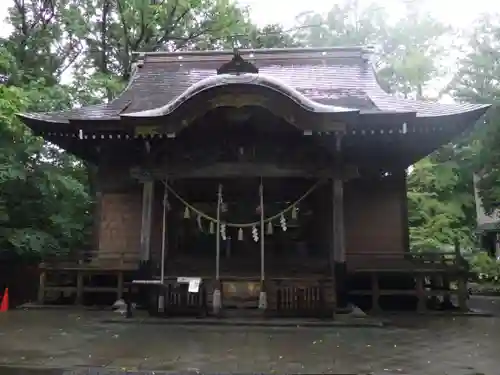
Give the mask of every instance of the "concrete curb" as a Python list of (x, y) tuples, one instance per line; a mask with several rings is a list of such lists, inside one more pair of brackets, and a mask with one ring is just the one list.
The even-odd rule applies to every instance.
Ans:
[(374, 319), (358, 318), (337, 320), (325, 321), (320, 321), (293, 319), (270, 319), (266, 320), (260, 319), (230, 319), (204, 318), (195, 319), (177, 318), (128, 318), (120, 317), (100, 320), (101, 323), (122, 324), (167, 325), (173, 325), (184, 326), (188, 325), (195, 326), (224, 326), (228, 327), (235, 326), (283, 328), (300, 328), (323, 327), (327, 328), (338, 327), (383, 327), (387, 325), (387, 322), (380, 319)]

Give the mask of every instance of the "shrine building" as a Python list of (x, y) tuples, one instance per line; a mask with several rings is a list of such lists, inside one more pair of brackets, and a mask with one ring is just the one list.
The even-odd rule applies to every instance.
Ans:
[[(489, 106), (472, 104), (444, 104), (406, 99), (386, 93), (381, 87), (370, 59), (370, 49), (352, 48), (280, 49), (138, 53), (128, 87), (111, 102), (59, 112), (21, 114), (21, 119), (37, 135), (96, 167), (95, 241), (93, 249), (71, 249), (72, 258), (48, 259), (42, 264), (39, 300), (46, 303), (49, 294), (64, 287), (50, 282), (50, 274), (69, 269), (75, 276), (74, 284), (63, 289), (74, 293), (76, 303), (85, 303), (88, 294), (113, 291), (120, 298), (137, 284), (152, 313), (222, 315), (228, 311), (264, 313), (276, 316), (334, 316), (352, 301), (367, 299), (374, 310), (380, 309), (379, 301), (388, 295), (413, 295), (416, 308), (424, 310), (431, 296), (458, 292), (445, 287), (446, 293), (426, 284), (427, 278), (458, 281), (459, 308), (465, 309), (466, 267), (458, 254), (431, 258), (410, 253), (406, 188), (406, 172), (408, 167), (473, 127)], [(87, 281), (99, 274), (116, 275), (116, 285), (103, 287)], [(406, 277), (405, 287), (387, 281), (396, 276)]]

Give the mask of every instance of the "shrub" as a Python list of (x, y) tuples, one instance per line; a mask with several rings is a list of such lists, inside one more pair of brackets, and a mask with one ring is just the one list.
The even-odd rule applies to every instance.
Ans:
[(477, 276), (479, 282), (491, 283), (500, 285), (500, 261), (495, 259), (491, 257), (485, 252), (481, 252), (472, 257), (470, 264), (471, 264), (471, 269)]

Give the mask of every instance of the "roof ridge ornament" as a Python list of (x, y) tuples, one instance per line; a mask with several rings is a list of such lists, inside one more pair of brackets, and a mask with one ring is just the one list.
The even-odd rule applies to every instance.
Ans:
[(244, 60), (241, 54), (236, 47), (233, 52), (233, 58), (228, 62), (220, 66), (217, 70), (217, 75), (226, 74), (232, 74), (239, 75), (244, 73), (248, 73), (259, 74), (259, 69), (255, 65), (249, 62)]

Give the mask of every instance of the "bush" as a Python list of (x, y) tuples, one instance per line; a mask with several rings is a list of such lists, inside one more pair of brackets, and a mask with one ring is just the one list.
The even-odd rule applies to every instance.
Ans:
[(500, 285), (500, 261), (495, 259), (491, 257), (485, 252), (481, 252), (472, 257), (470, 264), (471, 264), (471, 269), (477, 276), (478, 281), (482, 283), (490, 283)]

